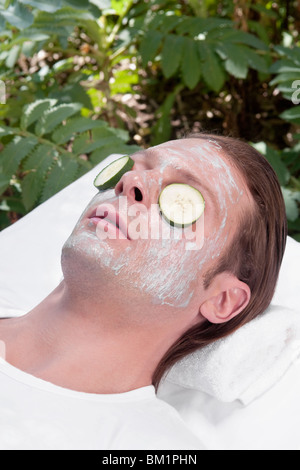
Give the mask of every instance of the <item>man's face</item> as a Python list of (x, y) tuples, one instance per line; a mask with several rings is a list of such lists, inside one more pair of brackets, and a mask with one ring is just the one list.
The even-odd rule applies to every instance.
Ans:
[[(135, 163), (133, 170), (124, 175), (116, 186), (115, 190), (97, 194), (83, 214), (63, 250), (63, 267), (65, 275), (78, 276), (78, 281), (90, 286), (90, 296), (105, 289), (106, 294), (123, 297), (123, 302), (127, 299), (138, 307), (162, 306), (179, 309), (196, 308), (201, 297), (203, 275), (216, 263), (234, 236), (240, 215), (249, 205), (249, 192), (242, 178), (225, 156), (221, 147), (214, 141), (192, 138), (168, 142), (145, 151), (141, 151), (132, 156)], [(173, 183), (185, 183), (199, 190), (205, 199), (203, 244), (189, 236), (184, 236), (184, 230), (166, 226), (167, 222), (161, 217), (157, 218), (158, 211), (152, 209), (158, 205), (159, 197), (164, 188)], [(106, 224), (98, 218), (105, 213), (107, 207), (115, 207), (120, 227), (117, 238), (108, 236), (113, 229), (111, 225)], [(132, 238), (125, 228), (126, 222), (128, 227), (146, 227), (148, 236), (138, 239)], [(132, 211), (134, 207), (140, 207), (140, 213)], [(172, 234), (164, 238), (165, 233)]]

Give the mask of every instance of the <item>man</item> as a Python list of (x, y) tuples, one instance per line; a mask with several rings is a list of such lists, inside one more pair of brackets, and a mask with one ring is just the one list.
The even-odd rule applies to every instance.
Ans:
[[(0, 340), (5, 346), (5, 358), (0, 367), (0, 448), (64, 448), (135, 449), (140, 448), (197, 449), (202, 447), (189, 432), (174, 411), (155, 397), (153, 384), (157, 387), (167, 369), (185, 355), (229, 333), (264, 311), (273, 295), (284, 250), (286, 235), (286, 220), (280, 187), (272, 169), (259, 154), (245, 144), (232, 139), (201, 135), (167, 143), (133, 155), (134, 167), (123, 175), (113, 191), (97, 194), (80, 219), (62, 252), (63, 281), (42, 303), (22, 318), (0, 320)], [(192, 241), (184, 236), (174, 236), (166, 239), (153, 236), (151, 211), (165, 188), (174, 183), (189, 185), (200, 191), (205, 200), (205, 223), (204, 242), (202, 248), (190, 250)], [(132, 218), (130, 210), (137, 202), (141, 207), (141, 218), (149, 228), (149, 237), (134, 239), (123, 229), (125, 217), (129, 226)], [(106, 232), (111, 230), (111, 224), (103, 225), (107, 204), (116, 209), (120, 237), (104, 237)], [(125, 215), (118, 212), (121, 196), (126, 198), (128, 211)], [(158, 228), (162, 228), (166, 221), (161, 217)]]

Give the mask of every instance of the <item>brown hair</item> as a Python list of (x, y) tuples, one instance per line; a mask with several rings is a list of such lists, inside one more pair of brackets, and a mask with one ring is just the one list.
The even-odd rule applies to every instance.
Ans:
[(153, 383), (157, 390), (161, 380), (169, 369), (178, 361), (189, 354), (213, 342), (230, 334), (265, 311), (270, 304), (274, 294), (285, 249), (287, 236), (287, 221), (284, 201), (280, 185), (275, 172), (265, 158), (251, 146), (244, 142), (235, 138), (205, 134), (193, 134), (186, 138), (212, 139), (220, 145), (226, 154), (244, 178), (254, 200), (255, 210), (250, 210), (242, 217), (233, 240), (215, 267), (204, 276), (204, 287), (208, 288), (211, 282), (216, 275), (226, 271), (232, 273), (240, 280), (246, 283), (251, 288), (251, 298), (247, 307), (235, 318), (223, 324), (213, 324), (207, 321), (188, 330), (167, 352), (161, 360), (153, 375)]

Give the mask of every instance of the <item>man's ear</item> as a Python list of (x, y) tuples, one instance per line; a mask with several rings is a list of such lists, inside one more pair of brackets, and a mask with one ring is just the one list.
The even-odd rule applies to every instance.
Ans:
[(216, 324), (224, 323), (232, 319), (246, 308), (251, 298), (251, 291), (248, 285), (241, 281), (232, 274), (225, 272), (216, 276), (209, 287), (206, 292), (206, 299), (200, 308), (200, 314), (210, 322)]

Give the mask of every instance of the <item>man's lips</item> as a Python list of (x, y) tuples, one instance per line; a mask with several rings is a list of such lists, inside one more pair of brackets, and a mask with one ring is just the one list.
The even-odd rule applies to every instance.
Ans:
[(117, 211), (113, 210), (111, 206), (109, 207), (104, 204), (101, 204), (88, 216), (89, 220), (97, 226), (101, 226), (104, 230), (113, 234), (117, 234), (119, 239), (126, 239), (130, 240), (128, 233), (127, 222)]

